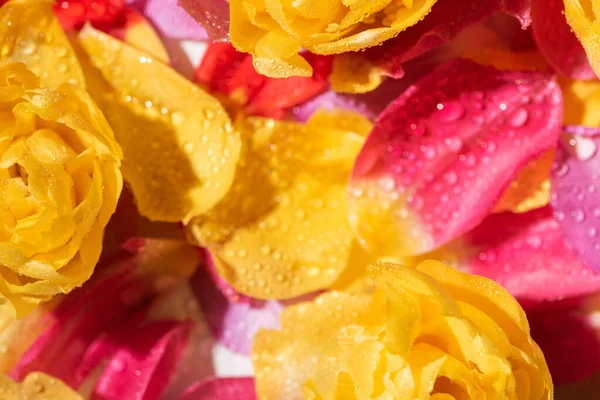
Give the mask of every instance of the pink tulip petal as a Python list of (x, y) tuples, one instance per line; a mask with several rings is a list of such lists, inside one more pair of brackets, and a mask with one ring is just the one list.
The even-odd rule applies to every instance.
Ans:
[(204, 27), (210, 40), (215, 41), (229, 40), (229, 4), (227, 0), (178, 0), (178, 4), (193, 18), (202, 26)]
[(157, 400), (167, 385), (187, 343), (192, 324), (172, 321), (157, 321), (144, 326), (136, 326), (129, 329), (121, 329), (113, 334), (121, 345), (116, 351), (98, 380), (91, 400), (116, 400), (120, 399), (143, 400)]
[[(600, 371), (600, 337), (598, 327), (599, 309), (598, 305), (600, 298), (596, 295), (540, 303), (528, 305), (524, 305), (531, 329), (532, 337), (541, 348), (550, 370), (554, 384), (559, 385), (579, 381), (595, 373)], [(589, 399), (598, 397), (576, 397), (570, 399)]]
[(456, 246), (462, 259), (457, 263), (472, 273), (488, 277), (499, 283), (520, 300), (550, 300), (592, 293), (600, 290), (600, 277), (583, 264), (564, 244), (558, 222), (552, 216), (552, 210), (548, 207), (521, 214), (504, 213), (491, 215), (475, 229), (447, 247)]
[(180, 400), (255, 400), (256, 396), (254, 384), (254, 379), (250, 377), (241, 378), (233, 377), (231, 378), (210, 378), (193, 385), (188, 389)]
[(553, 67), (559, 72), (572, 78), (585, 80), (596, 79), (596, 75), (589, 63), (585, 51), (583, 47), (567, 23), (564, 14), (564, 5), (562, 0), (534, 0), (532, 9), (533, 17), (533, 23), (532, 27), (534, 36), (539, 50)]
[(195, 40), (203, 40), (207, 39), (206, 31), (177, 4), (177, 0), (127, 0), (126, 3), (144, 14), (153, 24), (163, 38), (180, 40), (184, 39)]
[(284, 307), (282, 303), (275, 301), (264, 301), (247, 298), (248, 301), (240, 302), (231, 302), (213, 282), (206, 270), (199, 269), (191, 281), (191, 285), (204, 314), (205, 321), (217, 340), (232, 351), (249, 355), (254, 336), (258, 330), (265, 328), (278, 329), (280, 324), (279, 316)]
[(552, 185), (551, 204), (554, 210), (554, 216), (560, 225), (565, 241), (586, 265), (600, 272), (600, 154), (598, 150), (600, 143), (600, 134), (594, 135), (594, 129), (574, 128), (568, 128), (566, 132), (577, 132), (585, 134), (572, 136), (568, 142), (560, 145), (552, 175)]
[(351, 220), (364, 244), (376, 254), (403, 256), (431, 251), (473, 228), (487, 216), (516, 173), (532, 159), (554, 146), (560, 133), (562, 117), (562, 99), (560, 90), (552, 75), (546, 73), (501, 71), (466, 60), (454, 60), (437, 69), (406, 91), (381, 114), (356, 161), (350, 185), (350, 200)]

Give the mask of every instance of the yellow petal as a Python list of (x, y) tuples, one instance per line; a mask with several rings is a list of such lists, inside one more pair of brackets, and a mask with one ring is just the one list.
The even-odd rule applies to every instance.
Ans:
[(333, 90), (345, 93), (367, 93), (377, 88), (383, 82), (385, 71), (358, 54), (354, 53), (339, 54), (335, 56), (333, 64), (333, 69), (329, 79)]
[(45, 0), (12, 0), (0, 8), (0, 61), (20, 61), (25, 63), (34, 73), (40, 77), (43, 86), (55, 87), (63, 83), (72, 83), (85, 88), (85, 82), (82, 71), (66, 36), (52, 9), (53, 2)]
[(570, 26), (582, 44), (586, 52), (591, 65), (596, 74), (600, 76), (600, 49), (597, 44), (600, 40), (600, 11), (597, 3), (593, 0), (564, 0), (565, 11), (565, 15)]
[[(122, 171), (127, 182), (131, 185), (140, 213), (153, 220), (164, 221), (187, 221), (193, 216), (205, 213), (217, 204), (229, 190), (233, 180), (241, 145), (239, 133), (234, 130), (227, 114), (218, 101), (162, 63), (114, 38), (87, 26), (81, 31), (79, 39), (93, 66), (85, 69), (91, 83), (90, 91), (111, 124), (117, 140), (123, 149), (124, 157)], [(100, 76), (94, 67), (102, 72)], [(87, 61), (82, 59), (84, 68)]]
[(83, 400), (83, 398), (68, 386), (61, 381), (55, 378), (40, 372), (32, 372), (26, 376), (22, 383), (13, 382), (10, 378), (4, 375), (0, 375), (0, 392), (3, 400), (20, 400), (24, 399), (31, 400)]
[(550, 184), (549, 177), (555, 155), (555, 150), (551, 149), (526, 165), (518, 174), (503, 194), (495, 208), (494, 212), (498, 212), (511, 211), (517, 213), (524, 213), (534, 209), (542, 207), (548, 204), (550, 199)]
[(559, 77), (559, 82), (562, 90), (564, 102), (564, 125), (581, 125), (589, 127), (600, 127), (600, 115), (597, 111), (600, 107), (600, 82), (596, 81), (581, 81), (573, 80), (563, 77)]
[(142, 16), (131, 10), (128, 10), (130, 17), (128, 23), (124, 29), (124, 41), (132, 46), (137, 48), (150, 55), (154, 58), (166, 64), (170, 64), (170, 57), (158, 34), (149, 21)]
[(305, 125), (293, 122), (280, 122), (263, 118), (249, 118), (238, 123), (244, 142), (243, 153), (232, 190), (218, 206), (206, 215), (192, 220), (189, 229), (199, 243), (211, 250), (221, 274), (231, 285), (241, 292), (257, 298), (289, 298), (327, 287), (336, 281), (348, 264), (353, 239), (348, 220), (347, 183), (354, 160), (370, 127), (370, 123), (360, 115), (346, 112), (332, 113), (318, 113)]

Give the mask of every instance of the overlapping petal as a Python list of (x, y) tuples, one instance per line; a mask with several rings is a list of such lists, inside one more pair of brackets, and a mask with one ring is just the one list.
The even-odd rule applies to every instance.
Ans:
[(270, 77), (311, 76), (312, 68), (299, 53), (300, 49), (304, 48), (316, 54), (336, 54), (351, 51), (357, 51), (380, 44), (419, 22), (429, 13), (436, 0), (419, 0), (408, 3), (400, 3), (383, 0), (372, 2), (344, 2), (337, 0), (322, 2), (305, 1), (299, 2), (231, 0), (230, 5), (231, 16), (230, 35), (232, 42), (239, 50), (253, 54), (254, 65), (260, 73)]
[(213, 41), (221, 41), (229, 38), (229, 5), (228, 0), (178, 0), (179, 5), (202, 26), (206, 29), (209, 39)]
[(562, 0), (534, 0), (532, 6), (533, 20), (532, 29), (538, 48), (557, 71), (574, 79), (594, 79), (596, 76), (590, 65), (585, 51), (567, 23), (564, 14), (564, 5)]
[(211, 400), (215, 399), (224, 400), (255, 400), (256, 396), (254, 386), (254, 379), (249, 377), (245, 378), (232, 378), (212, 378), (199, 382), (188, 389), (181, 400)]
[(564, 239), (568, 246), (574, 251), (584, 264), (600, 273), (600, 153), (597, 149), (600, 145), (600, 129), (567, 129), (569, 135), (559, 148), (556, 164), (552, 176), (552, 194), (551, 203), (554, 210), (554, 217), (560, 224)]
[(593, 0), (564, 0), (565, 15), (570, 26), (573, 31), (577, 36), (586, 51), (589, 61), (596, 74), (600, 76), (600, 51), (597, 44), (600, 39), (600, 27), (598, 22), (600, 18), (600, 10)]
[(553, 388), (547, 365), (539, 348), (531, 338), (525, 313), (516, 301), (498, 284), (484, 278), (463, 274), (438, 262), (428, 261), (419, 265), (416, 270), (392, 264), (379, 264), (369, 268), (379, 290), (373, 295), (351, 295), (334, 292), (322, 295), (313, 302), (293, 306), (282, 313), (282, 331), (263, 331), (258, 334), (253, 351), (253, 362), (258, 371), (256, 382), (258, 397), (267, 399), (324, 399), (345, 398), (368, 399), (375, 393), (382, 398), (475, 398), (501, 397), (525, 399), (553, 399)]
[(562, 100), (558, 86), (551, 75), (545, 73), (500, 71), (465, 60), (455, 60), (439, 68), (410, 88), (383, 112), (358, 157), (353, 172), (350, 191), (351, 222), (362, 242), (374, 255), (399, 257), (430, 251), (473, 228), (489, 214), (508, 185), (526, 164), (554, 146), (559, 136), (562, 119)]
[(233, 187), (223, 201), (208, 214), (193, 219), (189, 225), (189, 231), (199, 243), (209, 249), (219, 272), (236, 290), (256, 298), (290, 298), (327, 287), (335, 281), (348, 264), (353, 244), (353, 236), (348, 223), (348, 210), (346, 194), (347, 182), (353, 162), (371, 125), (363, 116), (347, 112), (321, 112), (313, 116), (305, 125), (294, 122), (282, 122), (256, 117), (239, 120), (235, 128), (241, 132), (244, 144)]
[(135, 9), (143, 13), (153, 24), (163, 38), (179, 40), (203, 40), (207, 38), (205, 30), (179, 6), (177, 0), (126, 0), (126, 4)]
[(109, 36), (90, 27), (85, 27), (79, 37), (82, 46), (89, 58), (89, 64), (86, 72), (95, 85), (89, 89), (114, 129), (116, 138), (123, 148), (124, 158), (122, 169), (126, 181), (130, 184), (141, 214), (153, 220), (168, 221), (185, 221), (194, 216), (208, 211), (223, 198), (231, 186), (240, 152), (241, 142), (239, 134), (233, 127), (226, 112), (215, 99), (159, 61)]

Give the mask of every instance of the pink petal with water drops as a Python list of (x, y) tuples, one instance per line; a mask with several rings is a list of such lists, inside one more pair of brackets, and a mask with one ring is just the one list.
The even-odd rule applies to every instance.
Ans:
[(280, 324), (279, 316), (284, 307), (283, 303), (276, 301), (265, 301), (248, 298), (243, 302), (233, 302), (231, 297), (226, 297), (220, 288), (214, 284), (208, 272), (200, 268), (190, 282), (191, 286), (204, 314), (205, 321), (217, 340), (232, 351), (244, 354), (250, 354), (252, 343), (256, 332), (261, 329), (278, 329)]
[(461, 59), (443, 65), (408, 89), (381, 114), (356, 161), (350, 184), (351, 222), (361, 240), (374, 254), (399, 257), (431, 251), (473, 228), (488, 215), (516, 173), (531, 160), (555, 145), (559, 135), (562, 118), (562, 99), (560, 90), (552, 75), (547, 73), (501, 71)]
[(202, 26), (204, 27), (210, 40), (215, 41), (223, 41), (229, 39), (229, 4), (227, 0), (178, 0), (178, 4), (193, 18)]
[(96, 384), (91, 400), (117, 400), (121, 399), (142, 400), (157, 400), (167, 385), (187, 343), (192, 324), (173, 321), (155, 321), (142, 326), (133, 327), (115, 332), (115, 338), (120, 344)]
[(565, 241), (586, 265), (600, 272), (600, 153), (597, 149), (600, 145), (600, 130), (581, 127), (567, 127), (565, 139), (561, 142), (552, 174), (551, 183), (551, 204), (554, 210), (554, 216), (560, 225)]
[(206, 31), (190, 16), (186, 12), (181, 6), (179, 6), (177, 0), (127, 0), (126, 3), (131, 7), (136, 9), (144, 14), (153, 24), (163, 38), (180, 40), (184, 39), (195, 40), (205, 40), (207, 37)]
[(532, 30), (539, 50), (550, 64), (560, 73), (574, 79), (587, 80), (596, 79), (596, 75), (589, 63), (585, 51), (583, 47), (567, 23), (564, 13), (564, 7), (563, 0), (534, 0), (532, 9), (533, 19)]
[(529, 300), (542, 301), (593, 293), (600, 290), (600, 277), (583, 264), (573, 252), (569, 250), (563, 241), (559, 224), (553, 217), (549, 206), (522, 214), (504, 213), (491, 215), (475, 229), (447, 247), (458, 249), (459, 258), (458, 265), (472, 273), (490, 278), (502, 285), (521, 301)]
[(256, 396), (254, 384), (254, 379), (250, 377), (215, 378), (217, 377), (204, 380), (195, 384), (188, 389), (180, 400), (255, 400)]

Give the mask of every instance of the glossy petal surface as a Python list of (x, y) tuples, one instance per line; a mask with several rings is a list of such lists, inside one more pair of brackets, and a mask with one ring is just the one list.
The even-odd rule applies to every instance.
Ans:
[(351, 222), (362, 242), (376, 255), (401, 257), (430, 251), (473, 228), (492, 210), (510, 182), (528, 162), (554, 146), (559, 135), (562, 116), (562, 100), (559, 88), (551, 75), (545, 73), (500, 71), (465, 60), (455, 60), (439, 68), (410, 88), (382, 113), (356, 161), (351, 181), (350, 196)]

